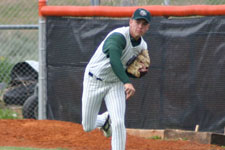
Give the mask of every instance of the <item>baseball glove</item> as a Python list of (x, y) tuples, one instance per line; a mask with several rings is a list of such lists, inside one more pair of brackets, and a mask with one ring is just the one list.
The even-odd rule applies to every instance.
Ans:
[(150, 65), (150, 59), (149, 55), (148, 50), (142, 50), (141, 52), (136, 58), (127, 68), (127, 72), (132, 75), (138, 78), (142, 77), (143, 75), (147, 73), (147, 71), (142, 72), (142, 70), (141, 72), (142, 68), (144, 68), (148, 69)]

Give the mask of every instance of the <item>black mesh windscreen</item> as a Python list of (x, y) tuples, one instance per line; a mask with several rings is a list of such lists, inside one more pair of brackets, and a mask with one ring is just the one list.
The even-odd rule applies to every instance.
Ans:
[[(151, 65), (149, 69), (149, 73), (140, 79), (131, 79), (136, 89), (136, 93), (131, 99), (127, 101), (126, 114), (126, 128), (133, 128), (158, 129), (167, 129), (165, 128), (193, 130), (198, 123), (201, 131), (223, 132), (225, 124), (225, 43), (225, 16), (212, 16), (214, 17), (173, 18), (153, 17), (150, 29), (144, 37), (148, 44), (151, 61)], [(52, 17), (47, 17), (47, 32), (46, 36), (47, 42), (47, 80), (48, 118), (52, 119), (69, 121), (81, 123), (81, 103), (83, 75), (85, 67), (99, 44), (110, 31), (118, 27), (129, 25), (129, 19), (86, 18)], [(100, 112), (105, 111), (104, 101)]]

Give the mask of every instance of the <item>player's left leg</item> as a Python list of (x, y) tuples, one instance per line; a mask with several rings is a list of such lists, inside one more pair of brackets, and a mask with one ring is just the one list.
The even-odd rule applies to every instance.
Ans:
[(103, 84), (105, 84), (101, 81), (99, 81), (92, 78), (88, 76), (85, 76), (83, 84), (82, 104), (82, 123), (84, 131), (86, 131), (87, 132), (92, 130), (103, 125), (107, 117), (108, 116), (104, 114), (102, 115), (98, 115), (101, 104), (106, 91), (106, 89)]
[(117, 84), (113, 83), (111, 86), (110, 84), (111, 88), (108, 92), (105, 98), (106, 107), (107, 107), (111, 119), (112, 125), (111, 123), (112, 129), (112, 139), (111, 143), (112, 147), (112, 150), (125, 150), (126, 141), (126, 137), (125, 118), (125, 109), (126, 105), (125, 94), (123, 83), (118, 82)]

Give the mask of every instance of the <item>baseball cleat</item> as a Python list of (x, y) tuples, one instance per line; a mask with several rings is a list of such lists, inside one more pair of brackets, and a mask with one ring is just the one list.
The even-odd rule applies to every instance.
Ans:
[(107, 137), (111, 137), (112, 135), (111, 122), (111, 121), (109, 114), (104, 124), (100, 129), (100, 131), (102, 131), (104, 136)]

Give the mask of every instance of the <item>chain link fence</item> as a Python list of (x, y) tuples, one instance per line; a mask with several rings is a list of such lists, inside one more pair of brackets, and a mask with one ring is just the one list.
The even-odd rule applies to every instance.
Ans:
[[(0, 3), (0, 73), (0, 108), (8, 107), (12, 106), (22, 108), (21, 118), (37, 118), (37, 94), (38, 86), (37, 88), (38, 76), (38, 0), (2, 0)], [(82, 1), (78, 0), (48, 0), (47, 3), (49, 5), (77, 5), (81, 6), (96, 5), (121, 6), (135, 6), (148, 5), (197, 5), (195, 4), (214, 5), (225, 4), (225, 0), (86, 0)]]
[(28, 98), (34, 94), (34, 90), (38, 80), (38, 21), (38, 1), (30, 0), (31, 1), (23, 0), (5, 0), (0, 2), (0, 65), (0, 109), (11, 109), (16, 112), (19, 116), (19, 118), (23, 118), (21, 109)]

